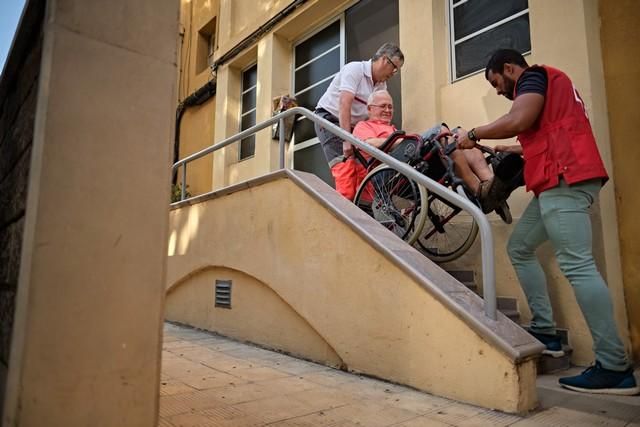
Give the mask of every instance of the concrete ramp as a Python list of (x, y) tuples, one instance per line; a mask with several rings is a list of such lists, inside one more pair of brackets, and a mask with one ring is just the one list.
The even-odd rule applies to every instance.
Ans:
[(484, 301), (459, 282), (357, 208), (316, 177), (302, 172), (285, 170), (202, 196), (175, 206), (170, 213), (170, 231), (166, 313), (167, 319), (283, 351), (303, 358), (411, 386), (430, 393), (515, 414), (536, 407), (536, 360), (542, 346), (500, 312), (496, 322), (484, 317)]

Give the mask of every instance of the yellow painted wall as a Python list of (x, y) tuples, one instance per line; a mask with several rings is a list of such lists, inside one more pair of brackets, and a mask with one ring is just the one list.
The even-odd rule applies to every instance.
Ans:
[(600, 2), (602, 52), (608, 100), (607, 104), (611, 136), (611, 147), (619, 228), (619, 235), (622, 258), (624, 287), (632, 346), (636, 362), (640, 353), (640, 264), (640, 223), (637, 219), (640, 211), (640, 199), (638, 195), (637, 169), (640, 162), (640, 148), (637, 135), (637, 125), (640, 121), (640, 109), (637, 104), (637, 96), (640, 92), (640, 63), (637, 59), (640, 55), (640, 28), (638, 24), (640, 13), (637, 2), (633, 0), (622, 0), (614, 2)]
[[(166, 319), (178, 322), (206, 330), (213, 331), (245, 341), (284, 351), (295, 356), (307, 358), (329, 366), (338, 367), (342, 366), (342, 360), (321, 336), (281, 298), (269, 287), (255, 278), (236, 270), (211, 266), (187, 276), (169, 289), (166, 304)], [(232, 309), (216, 308), (214, 304), (214, 291), (216, 280), (230, 280), (232, 284), (231, 298), (232, 302)]]
[[(218, 26), (219, 5), (217, 0), (181, 0), (180, 33), (178, 40), (178, 60), (179, 70), (178, 81), (177, 102), (181, 102), (213, 77), (209, 67), (202, 68), (206, 61), (207, 47), (201, 33), (214, 18)], [(183, 158), (214, 144), (216, 102), (214, 97), (201, 105), (188, 108), (183, 115), (180, 127), (180, 143), (179, 158)], [(211, 191), (212, 187), (211, 179), (213, 164), (213, 156), (209, 155), (190, 164), (187, 169), (187, 190), (193, 196)], [(178, 171), (178, 181), (181, 182), (181, 171)]]
[[(296, 184), (284, 177), (203, 202), (171, 211), (167, 288), (184, 281), (175, 292), (168, 292), (167, 305), (172, 320), (186, 323), (219, 327), (222, 333), (258, 342), (271, 335), (269, 322), (255, 321), (267, 315), (259, 312), (272, 310), (279, 321), (300, 317), (322, 337), (349, 369), (406, 384), (439, 395), (509, 412), (517, 412), (530, 409), (535, 405), (535, 361), (530, 359), (518, 363), (486, 341), (424, 288)], [(240, 290), (236, 317), (211, 307), (215, 279), (228, 279), (231, 271), (243, 272), (236, 276)], [(292, 335), (286, 345), (298, 344), (293, 353), (318, 360), (313, 350), (305, 347), (309, 332), (293, 323), (286, 331)], [(524, 343), (531, 338), (505, 318), (494, 324), (496, 333), (523, 335)], [(248, 322), (256, 327), (250, 331), (236, 328), (222, 320), (223, 316)], [(459, 283), (459, 298), (477, 298)], [(211, 267), (217, 267), (201, 278), (199, 272)], [(359, 210), (348, 203), (346, 209)], [(273, 299), (281, 299), (283, 303), (275, 304)], [(278, 338), (268, 344), (276, 345)]]

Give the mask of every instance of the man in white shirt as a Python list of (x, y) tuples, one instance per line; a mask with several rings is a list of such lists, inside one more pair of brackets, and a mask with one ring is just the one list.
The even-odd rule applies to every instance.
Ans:
[[(346, 64), (334, 78), (324, 95), (320, 99), (316, 107), (315, 113), (328, 120), (350, 133), (355, 125), (368, 117), (367, 100), (374, 91), (386, 89), (386, 81), (398, 72), (404, 62), (404, 55), (397, 45), (386, 43), (379, 48), (371, 59), (366, 61), (357, 61)], [(355, 195), (353, 183), (359, 170), (356, 166), (352, 145), (316, 124), (315, 129), (335, 181), (337, 191), (345, 197), (353, 201)]]

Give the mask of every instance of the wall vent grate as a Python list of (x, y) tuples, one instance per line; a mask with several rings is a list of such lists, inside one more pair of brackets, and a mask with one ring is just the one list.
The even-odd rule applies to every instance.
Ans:
[(216, 280), (215, 287), (215, 307), (231, 309), (231, 300), (232, 280)]

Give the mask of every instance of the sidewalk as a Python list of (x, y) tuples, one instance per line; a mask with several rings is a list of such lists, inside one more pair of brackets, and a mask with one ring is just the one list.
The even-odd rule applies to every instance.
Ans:
[(429, 426), (619, 426), (640, 427), (640, 397), (587, 396), (562, 390), (556, 386), (554, 376), (542, 377), (539, 383), (539, 394), (543, 409), (526, 417), (515, 416), (460, 403), (382, 381), (347, 373), (201, 331), (166, 323), (164, 337), (160, 401), (160, 427), (213, 426), (247, 427), (252, 426), (341, 426), (391, 426), (406, 427)]

